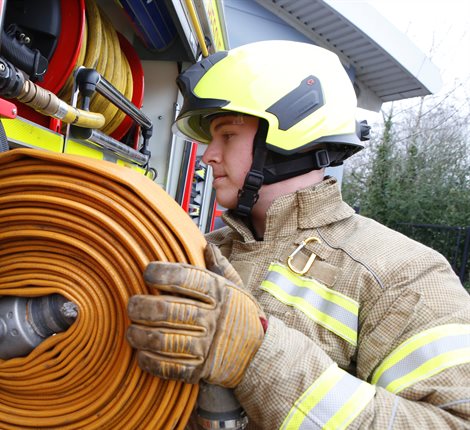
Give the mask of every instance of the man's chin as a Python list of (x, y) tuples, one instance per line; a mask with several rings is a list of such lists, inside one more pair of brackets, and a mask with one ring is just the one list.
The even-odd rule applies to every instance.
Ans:
[(218, 192), (216, 189), (216, 195), (215, 197), (217, 204), (226, 209), (235, 209), (237, 205), (237, 197), (230, 197), (221, 191)]

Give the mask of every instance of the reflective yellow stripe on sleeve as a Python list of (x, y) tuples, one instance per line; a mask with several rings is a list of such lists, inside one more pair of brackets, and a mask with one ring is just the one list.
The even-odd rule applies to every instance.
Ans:
[(393, 393), (398, 393), (410, 386), (422, 380), (426, 379), (454, 366), (470, 362), (470, 325), (462, 324), (449, 324), (428, 329), (413, 336), (402, 344), (391, 353), (374, 372), (371, 382), (376, 385), (383, 387)]
[(316, 280), (295, 274), (282, 264), (272, 263), (269, 268), (266, 279), (262, 282), (260, 288), (272, 295), (282, 302), (299, 310), (311, 319), (355, 346), (357, 342), (358, 310), (359, 306), (357, 302), (348, 297), (321, 284)]
[(351, 422), (361, 413), (375, 395), (375, 387), (347, 373), (334, 363), (317, 379), (295, 403), (279, 430), (333, 429), (337, 430), (346, 429)]

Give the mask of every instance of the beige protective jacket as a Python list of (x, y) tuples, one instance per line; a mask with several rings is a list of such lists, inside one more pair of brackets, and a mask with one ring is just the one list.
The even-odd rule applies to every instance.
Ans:
[[(256, 241), (251, 232), (241, 221), (229, 214), (223, 215), (227, 226), (208, 235), (207, 240), (218, 245), (240, 274), (247, 287), (257, 299), (269, 317), (269, 325), (262, 345), (235, 392), (250, 418), (249, 429), (366, 429), (470, 429), (470, 298), (446, 260), (436, 252), (354, 212), (342, 199), (335, 178), (328, 178), (319, 185), (278, 198), (268, 210), (264, 241)], [(305, 239), (311, 240), (290, 260), (293, 271), (287, 267), (287, 259)], [(303, 275), (298, 274), (312, 254), (316, 256), (310, 269)]]

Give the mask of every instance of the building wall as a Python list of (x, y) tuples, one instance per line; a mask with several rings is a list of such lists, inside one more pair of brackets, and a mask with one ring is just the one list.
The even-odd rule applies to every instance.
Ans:
[(253, 0), (224, 0), (225, 15), (227, 28), (229, 47), (232, 48), (252, 42), (264, 40), (281, 39), (312, 43), (312, 41), (305, 36), (265, 9)]

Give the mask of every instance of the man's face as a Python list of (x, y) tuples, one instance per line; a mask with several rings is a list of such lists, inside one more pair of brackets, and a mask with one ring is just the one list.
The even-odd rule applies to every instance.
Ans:
[(243, 186), (245, 178), (251, 166), (253, 142), (258, 126), (258, 118), (247, 116), (238, 115), (224, 115), (216, 117), (211, 121), (210, 130), (212, 139), (203, 155), (202, 160), (204, 163), (212, 166), (214, 179), (213, 186), (216, 191), (216, 200), (222, 206), (228, 209), (232, 209), (236, 208), (238, 197), (238, 192)]

